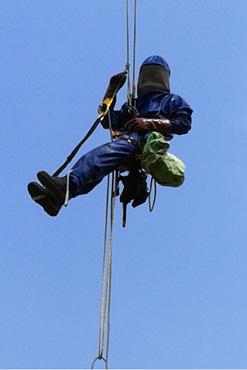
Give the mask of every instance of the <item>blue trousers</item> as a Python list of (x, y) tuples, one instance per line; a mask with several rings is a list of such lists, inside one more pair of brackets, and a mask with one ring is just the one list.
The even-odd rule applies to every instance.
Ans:
[[(130, 165), (136, 161), (135, 155), (138, 153), (138, 148), (134, 143), (120, 137), (115, 139), (111, 142), (102, 145), (83, 155), (75, 164), (70, 175), (70, 182), (71, 196), (72, 198), (82, 194), (85, 194), (91, 191), (96, 185), (100, 183), (103, 178), (110, 173), (115, 170), (121, 165)], [(139, 134), (135, 132), (136, 133), (131, 133), (131, 137), (137, 142), (140, 143), (141, 138)]]

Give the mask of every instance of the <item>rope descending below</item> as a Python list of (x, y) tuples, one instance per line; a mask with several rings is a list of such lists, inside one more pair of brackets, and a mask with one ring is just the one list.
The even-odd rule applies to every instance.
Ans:
[[(110, 318), (111, 296), (112, 268), (112, 253), (113, 235), (114, 217), (115, 201), (116, 177), (116, 173), (114, 172), (110, 175), (108, 175), (107, 184), (106, 206), (105, 215), (104, 245), (103, 260), (101, 293), (100, 314), (99, 337), (98, 356), (92, 361), (91, 369), (94, 369), (95, 364), (99, 360), (103, 360), (105, 364), (105, 368), (108, 369), (109, 367), (109, 354), (110, 332)], [(110, 224), (109, 241), (108, 248), (107, 250), (108, 232), (109, 209), (110, 207)], [(111, 178), (111, 190), (110, 187), (110, 176)], [(105, 340), (106, 342), (106, 350), (105, 347)]]
[[(105, 211), (104, 243), (103, 257), (102, 278), (101, 293), (100, 314), (99, 337), (98, 356), (92, 361), (91, 369), (94, 369), (97, 360), (103, 360), (105, 364), (105, 368), (108, 369), (109, 367), (109, 353), (110, 331), (110, 318), (111, 296), (112, 270), (112, 256), (113, 234), (114, 219), (115, 201), (115, 197), (117, 193), (117, 171), (113, 171), (107, 178), (106, 206)], [(110, 135), (112, 141), (113, 139), (111, 119), (111, 114), (108, 110), (108, 118)], [(110, 207), (110, 221), (109, 240), (108, 249), (107, 251), (108, 233), (109, 209)], [(104, 348), (105, 342), (105, 335), (106, 337), (106, 349)], [(110, 187), (110, 176), (111, 178), (111, 190)], [(106, 326), (106, 321), (107, 323), (107, 329)]]
[[(99, 336), (98, 354), (91, 364), (91, 368), (93, 370), (97, 361), (104, 361), (106, 369), (109, 369), (109, 354), (110, 332), (111, 295), (112, 273), (112, 255), (113, 233), (114, 220), (115, 202), (115, 198), (117, 194), (118, 178), (118, 174), (116, 170), (107, 177), (107, 186), (106, 203), (105, 216), (104, 239), (103, 261), (101, 291), (100, 313)], [(133, 65), (133, 72), (132, 91), (131, 93), (129, 51), (130, 47), (129, 20), (129, 0), (126, 0), (126, 13), (127, 35), (127, 55), (126, 70), (128, 74), (128, 91), (127, 95), (128, 99), (128, 103), (131, 107), (135, 96), (136, 89), (135, 84), (135, 70), (136, 48), (136, 26), (137, 0), (134, 0), (134, 18)], [(108, 114), (109, 129), (111, 137), (113, 141), (113, 134), (111, 122), (111, 115), (109, 109)], [(110, 226), (108, 226), (109, 217), (110, 219)], [(110, 218), (109, 216), (109, 208), (110, 209)], [(108, 235), (108, 227), (109, 229), (109, 238)], [(110, 187), (110, 180), (111, 182), (111, 190)], [(106, 349), (105, 346), (105, 341), (106, 343)]]

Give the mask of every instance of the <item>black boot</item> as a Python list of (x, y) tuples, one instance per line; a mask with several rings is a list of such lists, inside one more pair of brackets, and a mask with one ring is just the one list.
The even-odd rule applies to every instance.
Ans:
[(67, 180), (66, 176), (62, 177), (56, 177), (50, 176), (47, 172), (43, 171), (37, 172), (37, 176), (42, 185), (52, 193), (53, 201), (57, 204), (61, 206), (65, 203), (66, 193), (67, 184)]
[(43, 208), (46, 213), (51, 216), (57, 216), (61, 208), (63, 203), (59, 202), (56, 202), (56, 201), (53, 196), (53, 193), (47, 189), (43, 188), (42, 186), (35, 182), (30, 182), (28, 185), (28, 191), (32, 199)]

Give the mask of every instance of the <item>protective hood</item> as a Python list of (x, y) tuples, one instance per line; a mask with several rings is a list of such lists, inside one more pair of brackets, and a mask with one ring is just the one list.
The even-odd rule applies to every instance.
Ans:
[(169, 85), (170, 70), (169, 66), (163, 58), (159, 56), (150, 56), (144, 61), (140, 69), (138, 81), (137, 92), (138, 96), (145, 94), (152, 91), (158, 91), (166, 94), (170, 94), (170, 83)]

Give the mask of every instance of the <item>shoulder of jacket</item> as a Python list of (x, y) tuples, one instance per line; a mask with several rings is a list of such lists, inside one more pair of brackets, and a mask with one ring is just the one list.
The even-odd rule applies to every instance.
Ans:
[(184, 98), (179, 95), (175, 94), (169, 94), (171, 95), (170, 100), (169, 100), (172, 106), (188, 108), (188, 109), (192, 110), (191, 106), (190, 106)]

